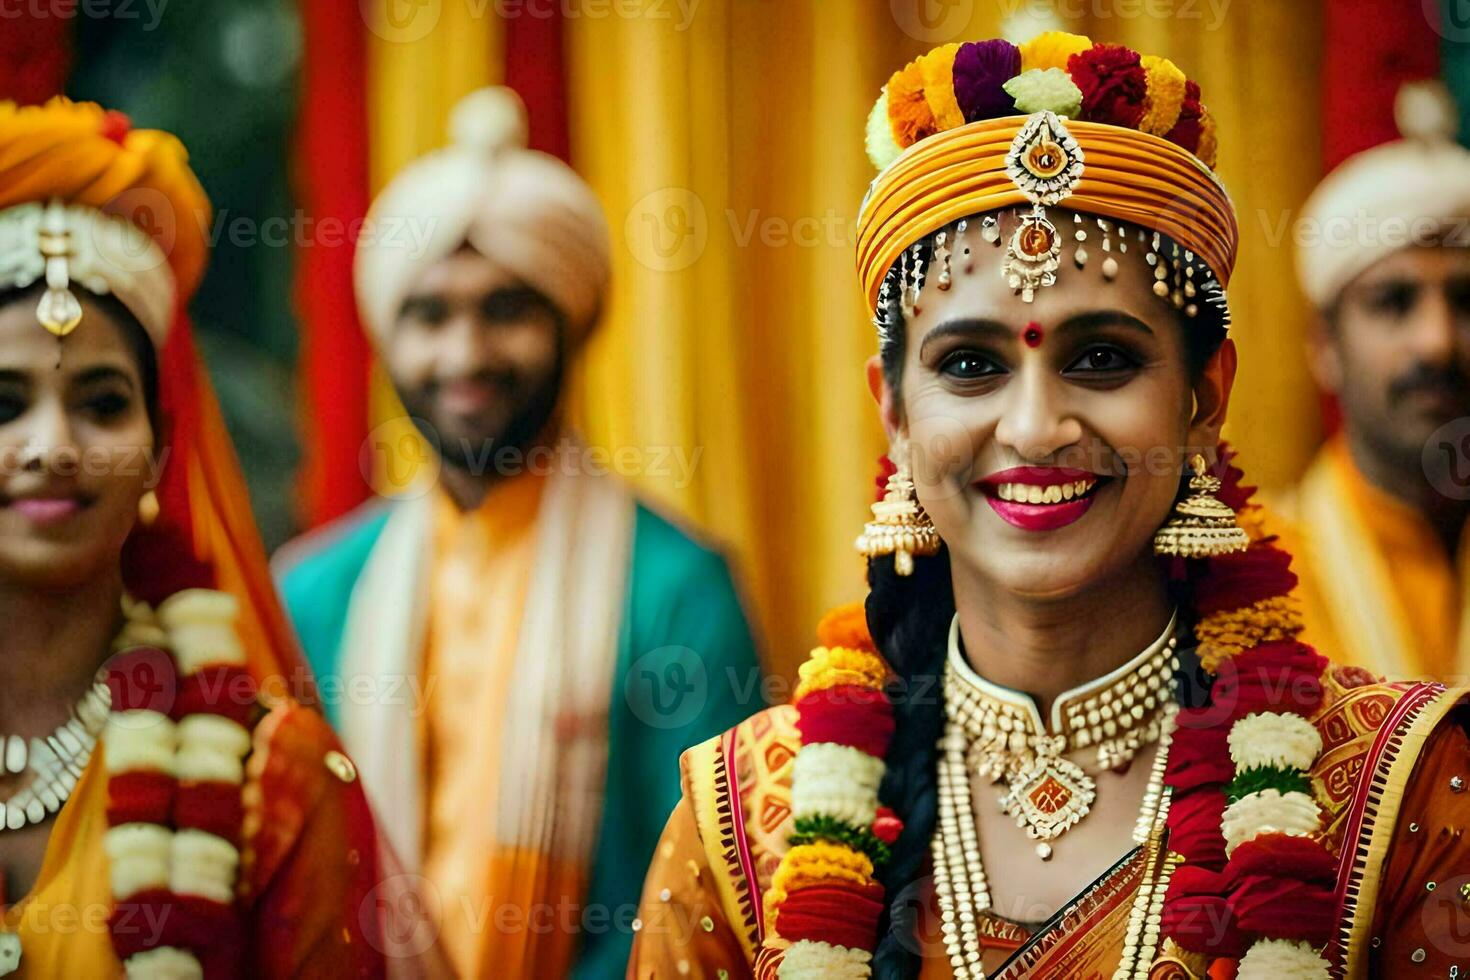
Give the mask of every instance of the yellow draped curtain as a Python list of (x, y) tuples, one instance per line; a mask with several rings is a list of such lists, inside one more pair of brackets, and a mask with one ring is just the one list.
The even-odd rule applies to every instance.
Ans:
[[(550, 0), (565, 9), (572, 159), (604, 201), (612, 231), (615, 281), (606, 316), (575, 380), (574, 415), (592, 443), (624, 451), (620, 467), (648, 497), (710, 534), (728, 550), (742, 579), (773, 670), (789, 678), (812, 641), (812, 627), (824, 608), (862, 596), (862, 567), (851, 545), (866, 516), (883, 441), (861, 371), (876, 342), (853, 272), (853, 222), (872, 170), (863, 151), (864, 116), (889, 72), (936, 44), (1058, 27), (1169, 56), (1197, 80), (1220, 123), (1220, 170), (1239, 210), (1244, 242), (1231, 296), (1242, 366), (1228, 435), (1241, 447), (1253, 478), (1270, 486), (1295, 477), (1317, 441), (1316, 402), (1299, 350), (1307, 312), (1292, 279), (1290, 221), (1319, 173), (1319, 3), (1220, 5), (1182, 0), (948, 0)], [(378, 186), (411, 157), (440, 144), (446, 111), (461, 94), (498, 78), (499, 16), (525, 15), (532, 3), (498, 6), (486, 0), (429, 0), (440, 7), (438, 26), (412, 42), (372, 36), (373, 177)]]

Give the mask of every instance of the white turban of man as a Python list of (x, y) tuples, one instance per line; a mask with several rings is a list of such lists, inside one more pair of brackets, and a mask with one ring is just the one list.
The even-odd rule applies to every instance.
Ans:
[(1413, 83), (1399, 90), (1394, 113), (1403, 139), (1365, 150), (1342, 163), (1318, 185), (1306, 204), (1297, 240), (1297, 270), (1305, 293), (1317, 310), (1330, 310), (1344, 288), (1376, 262), (1409, 245), (1439, 243), (1467, 245), (1465, 224), (1470, 215), (1470, 151), (1452, 141), (1456, 128), (1455, 107), (1442, 87), (1434, 83)]
[(374, 201), (356, 249), (354, 276), (358, 301), (370, 336), (381, 345), (418, 278), (430, 267), (466, 245), (506, 269), (546, 297), (566, 318), (571, 344), (580, 343), (597, 320), (610, 276), (610, 244), (605, 216), (593, 191), (567, 164), (548, 154), (526, 149), (526, 119), (523, 104), (511, 89), (483, 88), (463, 98), (449, 119), (451, 145), (422, 157), (401, 171)]

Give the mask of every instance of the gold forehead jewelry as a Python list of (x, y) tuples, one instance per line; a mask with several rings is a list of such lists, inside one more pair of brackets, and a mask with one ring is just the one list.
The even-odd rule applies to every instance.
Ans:
[(1044, 111), (1033, 115), (1016, 136), (1006, 157), (1006, 173), (1032, 204), (1031, 210), (1023, 214), (1008, 244), (1002, 270), (1010, 287), (1020, 293), (1023, 302), (1033, 302), (1037, 288), (1054, 285), (1061, 254), (1061, 235), (1046, 215), (1045, 206), (1054, 205), (1071, 195), (1082, 178), (1084, 157), (1082, 149), (1055, 113)]
[(70, 288), (70, 272), (69, 263), (74, 254), (71, 235), (63, 208), (58, 202), (52, 202), (46, 207), (38, 234), (38, 249), (45, 262), (45, 278), (47, 288), (37, 307), (37, 318), (42, 326), (60, 339), (75, 329), (82, 319), (83, 312), (78, 300)]

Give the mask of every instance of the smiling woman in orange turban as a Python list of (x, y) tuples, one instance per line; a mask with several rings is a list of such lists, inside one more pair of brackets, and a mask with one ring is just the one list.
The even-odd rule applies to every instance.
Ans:
[[(387, 973), (384, 859), (356, 773), (321, 716), (290, 697), (307, 679), (275, 601), (231, 446), (192, 345), (185, 305), (203, 276), (210, 208), (180, 143), (167, 133), (133, 130), (125, 116), (58, 99), (43, 107), (0, 107), (0, 528), (0, 974), (104, 977), (381, 976)], [(62, 913), (83, 927), (65, 928)]]
[(866, 604), (825, 620), (792, 700), (684, 753), (684, 793), (649, 872), (629, 976), (884, 977), (1312, 978), (1454, 972), (1461, 952), (1442, 891), (1470, 858), (1459, 829), (1470, 744), (1467, 692), (1432, 684), (1381, 684), (1364, 670), (1333, 667), (1305, 642), (1290, 566), (1220, 438), (1237, 369), (1226, 298), (1238, 242), (1237, 216), (1214, 170), (1216, 131), (1196, 84), (1166, 60), (1056, 31), (1019, 46), (1000, 39), (939, 47), (892, 74), (869, 115), (865, 143), (877, 171), (858, 216), (856, 269), (879, 335), (865, 375), (891, 443), (885, 490), (856, 545), (869, 562)]

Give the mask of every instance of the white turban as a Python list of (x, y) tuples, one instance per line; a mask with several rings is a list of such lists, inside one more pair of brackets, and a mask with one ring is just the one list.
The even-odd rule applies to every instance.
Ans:
[(425, 270), (467, 244), (543, 294), (566, 316), (573, 344), (583, 338), (596, 320), (610, 276), (610, 246), (605, 214), (591, 189), (569, 166), (551, 155), (526, 149), (526, 113), (518, 97), (507, 88), (483, 88), (463, 98), (450, 116), (451, 145), (415, 161), (396, 176), (374, 202), (357, 245), (354, 274), (358, 301), (371, 337), (381, 344), (395, 321), (402, 303)]
[(1375, 263), (1406, 246), (1433, 242), (1470, 216), (1470, 152), (1453, 141), (1456, 126), (1454, 105), (1442, 87), (1431, 82), (1406, 85), (1398, 94), (1394, 113), (1403, 139), (1371, 148), (1344, 161), (1318, 185), (1306, 204), (1297, 240), (1297, 269), (1305, 294), (1320, 311), (1331, 307), (1343, 289)]

